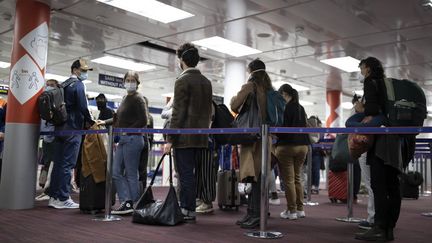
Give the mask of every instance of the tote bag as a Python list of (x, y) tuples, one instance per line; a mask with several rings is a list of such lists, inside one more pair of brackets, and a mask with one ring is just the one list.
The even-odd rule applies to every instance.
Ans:
[[(170, 174), (169, 178), (170, 186), (169, 191), (164, 201), (154, 199), (152, 191), (152, 186), (156, 177), (157, 173), (154, 173), (150, 184), (147, 188), (144, 193), (138, 201), (132, 217), (132, 222), (137, 223), (153, 225), (160, 225), (173, 226), (184, 222), (183, 215), (179, 206), (175, 190), (173, 186), (172, 179), (172, 158), (170, 153), (169, 156), (169, 167)], [(158, 171), (166, 155), (165, 153), (160, 160), (156, 168), (156, 172)]]

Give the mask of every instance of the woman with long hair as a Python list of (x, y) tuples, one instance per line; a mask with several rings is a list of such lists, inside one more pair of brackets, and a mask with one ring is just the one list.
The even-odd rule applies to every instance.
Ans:
[[(262, 144), (261, 140), (259, 140), (253, 144), (241, 145), (240, 154), (240, 180), (243, 182), (248, 182), (252, 184), (251, 194), (248, 199), (248, 203), (247, 214), (241, 219), (236, 222), (236, 224), (241, 225), (242, 228), (253, 228), (259, 225), (260, 217), (260, 185)], [(265, 122), (267, 113), (266, 104), (267, 91), (273, 90), (270, 78), (265, 69), (265, 65), (260, 59), (254, 59), (248, 66), (247, 70), (249, 74), (246, 84), (243, 85), (237, 95), (232, 98), (231, 103), (231, 108), (234, 112), (239, 113), (242, 106), (250, 94), (255, 92), (260, 112), (255, 116), (260, 116), (261, 120)]]

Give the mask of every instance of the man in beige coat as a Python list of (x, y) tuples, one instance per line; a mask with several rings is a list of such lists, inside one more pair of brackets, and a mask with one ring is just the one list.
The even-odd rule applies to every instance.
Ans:
[[(177, 54), (182, 72), (175, 82), (173, 107), (170, 128), (209, 128), (211, 119), (212, 107), (212, 87), (210, 82), (196, 67), (200, 59), (197, 48), (189, 42), (179, 47)], [(168, 136), (168, 142), (165, 148), (165, 153), (169, 153), (171, 147), (174, 148), (174, 154), (180, 181), (180, 204), (185, 220), (195, 220), (196, 196), (196, 184), (194, 172), (197, 156), (201, 150), (208, 147), (208, 135), (186, 134), (176, 135), (172, 134)]]

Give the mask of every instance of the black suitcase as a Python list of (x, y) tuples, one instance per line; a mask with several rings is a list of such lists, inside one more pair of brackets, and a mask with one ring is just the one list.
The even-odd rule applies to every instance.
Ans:
[[(239, 171), (234, 169), (233, 170), (232, 159), (230, 159), (230, 170), (222, 170), (218, 172), (217, 181), (217, 195), (218, 207), (223, 210), (224, 209), (233, 209), (238, 210), (240, 203), (240, 196), (238, 188), (239, 178)], [(221, 149), (222, 153), (221, 155), (224, 159), (224, 155), (223, 153), (224, 149)]]
[(92, 175), (85, 177), (80, 172), (80, 186), (79, 201), (79, 205), (81, 212), (89, 214), (95, 214), (99, 213), (103, 211), (105, 207), (105, 181), (99, 183), (95, 183)]
[(402, 173), (400, 179), (400, 187), (402, 199), (403, 198), (419, 199), (419, 186), (423, 183), (423, 179), (422, 175), (418, 172), (410, 172), (406, 173)]

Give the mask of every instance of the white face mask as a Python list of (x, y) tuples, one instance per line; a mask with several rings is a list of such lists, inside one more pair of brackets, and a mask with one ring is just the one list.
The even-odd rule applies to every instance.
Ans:
[(137, 83), (135, 82), (131, 82), (133, 83), (125, 83), (124, 86), (127, 92), (132, 92), (137, 90)]

